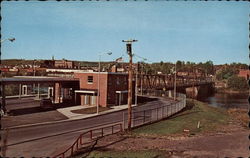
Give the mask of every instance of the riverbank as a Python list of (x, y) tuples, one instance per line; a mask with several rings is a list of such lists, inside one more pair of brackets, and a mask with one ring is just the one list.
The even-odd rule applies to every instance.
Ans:
[[(187, 108), (183, 111), (174, 116), (162, 121), (135, 129), (130, 133), (122, 133), (118, 135), (113, 135), (105, 137), (97, 141), (97, 144), (92, 148), (93, 150), (87, 153), (88, 157), (96, 157), (100, 156), (115, 157), (135, 157), (139, 158), (166, 157), (245, 157), (249, 155), (248, 146), (249, 146), (248, 137), (248, 132), (247, 127), (243, 127), (240, 119), (235, 118), (234, 116), (239, 114), (237, 110), (228, 112), (228, 109), (210, 107), (208, 104), (197, 101), (192, 102), (192, 100), (188, 99), (187, 104)], [(75, 157), (82, 157), (86, 156), (86, 152), (85, 154), (80, 154)]]
[(228, 88), (217, 88), (215, 89), (216, 93), (220, 93), (235, 94), (249, 94), (249, 90), (236, 90)]

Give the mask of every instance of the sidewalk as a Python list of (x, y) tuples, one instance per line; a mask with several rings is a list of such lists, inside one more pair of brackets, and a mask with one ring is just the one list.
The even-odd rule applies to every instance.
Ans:
[[(126, 103), (125, 105), (115, 106), (111, 106), (113, 107), (109, 110), (101, 112), (98, 113), (100, 114), (93, 113), (95, 114), (79, 114), (71, 112), (72, 110), (87, 109), (85, 108), (97, 107), (95, 106), (82, 106), (82, 105), (70, 107), (57, 109), (57, 111), (64, 115), (64, 116), (68, 117), (68, 120), (85, 119), (84, 118), (92, 117), (100, 115), (109, 113), (117, 111), (124, 110), (128, 108), (128, 106)], [(132, 105), (133, 108), (136, 105)]]

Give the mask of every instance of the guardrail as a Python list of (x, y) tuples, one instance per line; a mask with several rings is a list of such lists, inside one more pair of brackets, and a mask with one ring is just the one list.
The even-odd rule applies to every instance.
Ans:
[(90, 130), (81, 134), (72, 145), (63, 152), (58, 154), (55, 156), (52, 157), (55, 158), (65, 158), (71, 156), (73, 156), (74, 153), (81, 148), (82, 148), (86, 146), (99, 138), (109, 135), (117, 133), (123, 131), (122, 127), (122, 123), (117, 123), (119, 124), (115, 124), (103, 127), (96, 129)]
[[(165, 104), (164, 102), (160, 105), (159, 105), (155, 108), (153, 108), (137, 111), (132, 112), (132, 128), (151, 123), (164, 119), (175, 114), (183, 109), (186, 105), (186, 95), (180, 93), (176, 93), (176, 102), (172, 102), (170, 105), (166, 100)], [(107, 126), (91, 130), (88, 131), (81, 134), (72, 145), (63, 152), (52, 157), (55, 158), (64, 158), (69, 157), (74, 155), (75, 151), (76, 151), (83, 147), (99, 138), (103, 137), (107, 135), (114, 134), (122, 131), (126, 129), (127, 127), (127, 113), (123, 111), (123, 118), (122, 122)], [(143, 90), (143, 95), (149, 96), (153, 96), (165, 98), (171, 98), (174, 96), (173, 91), (150, 90), (149, 90)]]
[[(186, 94), (176, 93), (176, 101), (169, 104), (169, 101), (163, 102), (159, 105), (158, 105), (154, 108), (147, 109), (138, 111), (132, 112), (132, 127), (137, 127), (146, 124), (153, 123), (171, 116), (182, 110), (186, 105)], [(154, 96), (164, 98), (173, 98), (174, 94), (174, 92), (172, 91), (152, 90), (144, 90), (143, 93), (144, 96)], [(123, 128), (126, 129), (127, 127), (127, 113), (124, 113), (123, 120)]]

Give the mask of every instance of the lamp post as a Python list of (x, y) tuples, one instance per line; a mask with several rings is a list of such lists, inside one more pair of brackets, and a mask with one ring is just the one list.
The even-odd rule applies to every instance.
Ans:
[(138, 88), (137, 87), (138, 73), (138, 67), (139, 63), (138, 61), (136, 68), (136, 77), (135, 90), (135, 106), (137, 106), (137, 94)]
[(97, 94), (98, 92), (97, 97), (97, 116), (99, 113), (99, 107), (100, 97), (99, 99), (100, 95), (100, 74), (101, 64), (100, 66), (101, 60), (101, 56), (107, 54), (107, 55), (111, 55), (112, 53), (113, 52), (109, 52), (105, 53), (99, 53), (99, 59), (98, 74), (98, 90)]
[(175, 77), (174, 90), (174, 100), (176, 100), (176, 73), (177, 75), (176, 66), (176, 62), (175, 64), (175, 69), (174, 74), (175, 72)]
[[(5, 90), (5, 85), (3, 84), (1, 84), (1, 88), (2, 100), (1, 112), (1, 116), (6, 114), (5, 99), (5, 92), (4, 88)], [(9, 40), (11, 42), (12, 42), (16, 39), (14, 38), (7, 38), (2, 40), (1, 41), (1, 45), (4, 41)], [(0, 50), (0, 65), (2, 61), (1, 60), (1, 54), (2, 54)], [(0, 74), (1, 74), (0, 77), (1, 78), (2, 78), (2, 74), (1, 72)]]
[[(140, 62), (137, 63), (136, 72), (136, 78), (135, 93), (135, 106), (137, 106), (137, 104), (138, 98), (137, 100), (138, 94), (138, 83), (137, 85), (138, 81), (138, 72), (139, 64)], [(142, 75), (141, 73), (140, 79), (140, 83), (141, 89), (140, 87), (141, 94), (142, 96)], [(144, 58), (143, 58), (144, 61), (148, 60)]]

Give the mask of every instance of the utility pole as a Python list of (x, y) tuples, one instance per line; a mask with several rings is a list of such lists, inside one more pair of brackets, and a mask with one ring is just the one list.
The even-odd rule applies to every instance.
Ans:
[(132, 107), (131, 109), (132, 101), (132, 74), (133, 76), (132, 71), (132, 56), (133, 58), (132, 51), (132, 42), (137, 42), (137, 40), (122, 40), (122, 42), (126, 42), (127, 54), (128, 52), (129, 58), (129, 77), (128, 92), (128, 128), (129, 132), (131, 130), (131, 126), (132, 112)]

